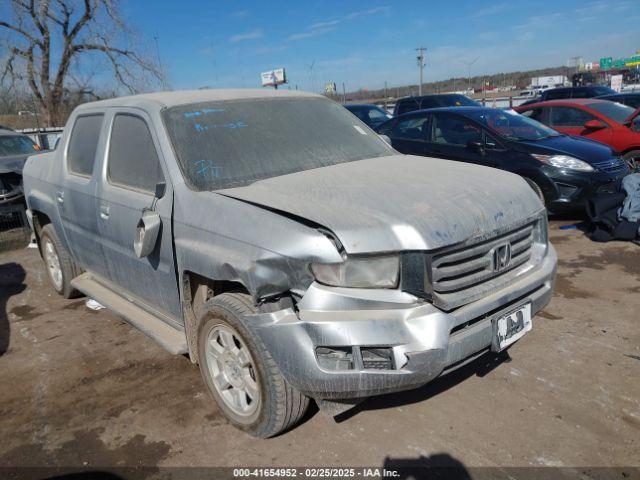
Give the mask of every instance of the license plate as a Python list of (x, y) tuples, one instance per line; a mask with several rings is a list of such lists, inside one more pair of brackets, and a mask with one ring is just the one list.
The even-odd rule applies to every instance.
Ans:
[(526, 334), (532, 328), (531, 311), (531, 304), (526, 304), (511, 312), (498, 318), (494, 319), (493, 326), (494, 336), (492, 348), (495, 351), (500, 351), (512, 344)]

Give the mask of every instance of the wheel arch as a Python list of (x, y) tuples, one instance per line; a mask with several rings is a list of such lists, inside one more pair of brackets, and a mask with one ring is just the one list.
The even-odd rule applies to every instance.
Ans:
[(200, 307), (204, 305), (208, 300), (223, 293), (232, 292), (237, 292), (251, 295), (250, 291), (241, 281), (219, 280), (213, 279), (208, 276), (197, 273), (191, 270), (184, 270), (181, 275), (181, 292), (183, 300), (183, 314), (190, 360), (194, 363), (199, 363), (197, 344), (197, 335), (201, 312)]

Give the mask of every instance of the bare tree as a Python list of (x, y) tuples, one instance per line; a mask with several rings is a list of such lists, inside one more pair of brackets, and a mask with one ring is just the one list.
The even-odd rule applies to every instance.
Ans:
[(118, 84), (133, 94), (140, 89), (142, 79), (161, 79), (162, 75), (158, 66), (146, 56), (126, 46), (136, 44), (132, 40), (133, 34), (118, 15), (117, 0), (11, 0), (9, 7), (9, 19), (5, 20), (0, 11), (0, 32), (4, 30), (7, 34), (8, 54), (5, 61), (1, 81), (10, 78), (12, 82), (19, 81), (26, 82), (49, 125), (56, 125), (61, 119), (61, 113), (73, 69), (81, 71), (83, 64), (96, 60), (109, 65)]

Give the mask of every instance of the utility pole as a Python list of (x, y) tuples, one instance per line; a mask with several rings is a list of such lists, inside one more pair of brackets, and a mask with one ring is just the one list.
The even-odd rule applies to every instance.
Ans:
[(419, 69), (419, 95), (422, 95), (423, 76), (423, 72), (425, 61), (425, 57), (424, 55), (426, 51), (426, 47), (419, 47), (415, 49), (418, 53), (417, 58), (417, 62)]
[(480, 58), (478, 57), (477, 57), (471, 61), (467, 62), (460, 60), (463, 64), (467, 65), (468, 69), (468, 90), (472, 89), (471, 88), (471, 66)]

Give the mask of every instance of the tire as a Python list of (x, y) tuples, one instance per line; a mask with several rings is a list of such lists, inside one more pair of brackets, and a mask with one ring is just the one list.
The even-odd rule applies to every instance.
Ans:
[(242, 293), (224, 293), (207, 301), (202, 309), (198, 330), (198, 350), (200, 369), (205, 384), (221, 410), (233, 425), (255, 437), (266, 438), (274, 436), (294, 426), (305, 413), (310, 400), (287, 383), (271, 356), (258, 336), (254, 335), (243, 323), (243, 316), (257, 313), (250, 296)]
[(532, 180), (531, 180), (527, 178), (523, 177), (524, 179), (534, 191), (541, 201), (544, 206), (546, 207), (546, 202), (542, 191), (538, 184)]
[(76, 264), (65, 249), (61, 245), (55, 232), (51, 224), (47, 224), (41, 229), (40, 240), (42, 257), (45, 263), (45, 267), (49, 281), (52, 286), (57, 293), (67, 299), (76, 298), (83, 295), (71, 286), (71, 280), (83, 272)]
[(623, 159), (629, 166), (632, 173), (636, 172), (640, 172), (640, 150), (631, 150), (623, 155)]

